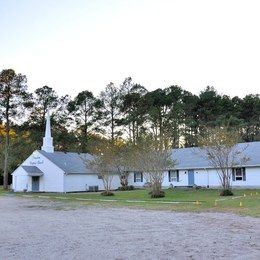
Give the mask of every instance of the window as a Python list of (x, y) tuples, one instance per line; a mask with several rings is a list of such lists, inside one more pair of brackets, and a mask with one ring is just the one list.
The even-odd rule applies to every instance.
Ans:
[(102, 175), (98, 174), (98, 179), (103, 179)]
[(143, 182), (143, 173), (141, 172), (134, 172), (134, 182)]
[(169, 182), (179, 182), (179, 171), (177, 170), (172, 170), (168, 172), (168, 174)]
[(244, 167), (242, 168), (233, 168), (232, 171), (232, 180), (235, 181), (246, 181), (246, 172)]

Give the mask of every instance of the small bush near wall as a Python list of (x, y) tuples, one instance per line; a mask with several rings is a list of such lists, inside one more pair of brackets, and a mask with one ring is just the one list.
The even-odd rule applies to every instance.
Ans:
[(222, 190), (220, 194), (220, 196), (233, 196), (233, 192), (230, 190)]
[(132, 185), (128, 186), (124, 186), (118, 187), (118, 190), (121, 191), (134, 190), (134, 186)]
[(149, 193), (151, 196), (151, 198), (160, 198), (165, 197), (165, 192), (163, 191), (155, 191), (157, 192), (154, 191), (150, 191)]
[(103, 196), (112, 196), (115, 194), (113, 192), (107, 191), (109, 192), (105, 191), (100, 194)]

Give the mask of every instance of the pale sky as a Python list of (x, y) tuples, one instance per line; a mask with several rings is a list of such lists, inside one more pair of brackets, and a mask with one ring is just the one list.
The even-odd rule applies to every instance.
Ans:
[(166, 87), (172, 85), (179, 85), (195, 94), (204, 89), (207, 85), (214, 86), (219, 93), (242, 97), (248, 94), (260, 94), (260, 1), (256, 0), (154, 0), (0, 0), (0, 70), (10, 68), (27, 76), (29, 89), (33, 91), (37, 88), (48, 85), (57, 91), (59, 95), (69, 94), (73, 96), (83, 90), (89, 90), (97, 95), (111, 81), (119, 85), (126, 77), (131, 76), (135, 82), (143, 85), (149, 90)]

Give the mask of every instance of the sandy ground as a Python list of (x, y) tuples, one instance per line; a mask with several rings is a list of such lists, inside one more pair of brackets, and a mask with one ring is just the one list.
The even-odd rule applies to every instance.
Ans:
[(79, 206), (75, 208), (64, 202), (55, 202), (35, 200), (28, 198), (6, 197), (0, 197), (0, 259), (102, 259), (260, 259), (260, 219), (229, 214), (213, 213), (181, 213), (113, 208), (85, 207)]

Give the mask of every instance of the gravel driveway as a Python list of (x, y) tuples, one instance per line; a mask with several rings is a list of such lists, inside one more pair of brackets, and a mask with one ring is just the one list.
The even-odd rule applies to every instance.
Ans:
[(69, 203), (37, 200), (28, 198), (8, 197), (0, 197), (0, 259), (107, 259), (260, 259), (260, 219), (220, 213), (182, 213), (114, 208), (88, 207), (79, 206), (71, 208)]

